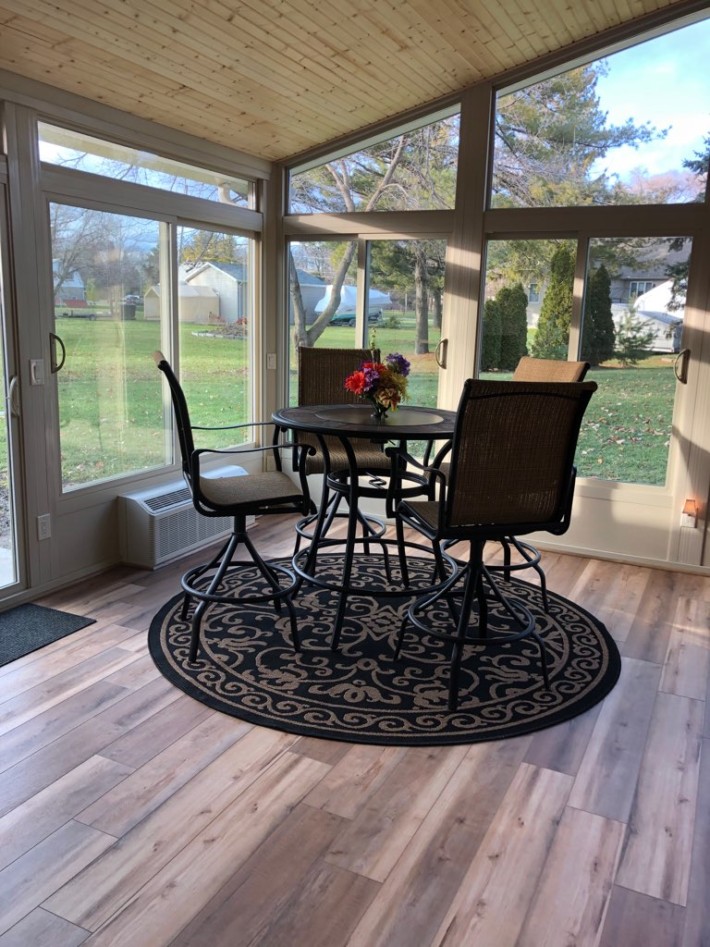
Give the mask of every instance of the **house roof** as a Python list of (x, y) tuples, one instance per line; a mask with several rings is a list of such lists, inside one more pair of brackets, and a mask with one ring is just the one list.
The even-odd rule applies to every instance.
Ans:
[[(188, 283), (198, 275), (210, 269), (215, 269), (224, 273), (236, 281), (245, 282), (248, 278), (248, 272), (244, 264), (213, 261), (207, 261), (182, 275), (184, 279)], [(297, 267), (297, 273), (300, 286), (325, 286), (326, 281)]]
[(244, 282), (248, 277), (247, 269), (244, 264), (238, 263), (211, 261), (206, 261), (184, 274), (184, 279), (188, 284), (198, 275), (203, 273), (208, 270), (213, 269), (221, 271), (234, 280), (238, 282)]
[(568, 50), (578, 41), (593, 40), (609, 30), (635, 21), (655, 25), (658, 13), (702, 8), (701, 0), (654, 0), (571, 2), (567, 0), (393, 0), (247, 0), (241, 4), (144, 0), (129, 7), (121, 0), (100, 0), (79, 4), (74, 0), (24, 0), (20, 6), (11, 0), (0, 0), (0, 68), (59, 88), (218, 144), (269, 160), (281, 160), (370, 127), (421, 106), (449, 99), (472, 85)]
[(684, 295), (679, 294), (677, 302), (681, 304), (680, 308), (670, 309), (673, 296), (673, 282), (668, 280), (636, 298), (634, 302), (634, 308), (638, 314), (653, 318), (660, 322), (671, 325), (681, 322), (683, 317), (685, 299)]
[[(218, 293), (210, 286), (203, 286), (199, 285), (195, 286), (180, 281), (178, 285), (179, 298), (200, 297), (217, 297)], [(152, 286), (146, 291), (145, 295), (159, 295), (160, 291), (160, 286)]]

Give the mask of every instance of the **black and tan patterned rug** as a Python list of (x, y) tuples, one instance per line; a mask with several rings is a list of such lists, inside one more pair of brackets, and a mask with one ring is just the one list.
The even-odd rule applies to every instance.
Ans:
[[(449, 657), (448, 644), (410, 629), (399, 661), (393, 661), (392, 641), (410, 598), (379, 599), (369, 594), (350, 595), (339, 653), (332, 653), (328, 643), (338, 598), (330, 592), (311, 588), (301, 592), (296, 601), (302, 651), (293, 652), (286, 609), (277, 614), (272, 606), (241, 608), (212, 605), (204, 617), (201, 649), (196, 664), (188, 662), (190, 623), (181, 619), (182, 595), (170, 600), (153, 619), (148, 637), (151, 654), (161, 672), (180, 689), (212, 708), (257, 724), (309, 736), (356, 742), (396, 745), (428, 745), (474, 742), (515, 736), (556, 724), (582, 713), (602, 699), (616, 683), (620, 669), (620, 654), (606, 629), (598, 620), (573, 603), (550, 592), (550, 615), (544, 612), (538, 589), (517, 579), (503, 588), (521, 598), (537, 619), (537, 627), (545, 642), (550, 676), (550, 691), (544, 688), (540, 674), (539, 653), (534, 640), (526, 639), (496, 647), (468, 649), (461, 671), (459, 707), (455, 713), (447, 712)], [(380, 556), (358, 556), (355, 582), (376, 585), (384, 581)], [(426, 584), (431, 569), (428, 561), (409, 560), (413, 583)], [(494, 601), (489, 618), (492, 629), (510, 627), (507, 614)], [(335, 579), (341, 564), (340, 556), (329, 557)]]

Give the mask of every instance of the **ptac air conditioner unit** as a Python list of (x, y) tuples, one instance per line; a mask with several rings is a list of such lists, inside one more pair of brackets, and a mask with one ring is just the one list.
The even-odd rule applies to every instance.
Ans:
[[(129, 564), (150, 568), (154, 568), (219, 539), (229, 533), (234, 525), (231, 517), (205, 517), (194, 509), (189, 489), (182, 479), (162, 485), (119, 496), (119, 534), (122, 559)], [(233, 466), (212, 471), (206, 476), (242, 475), (247, 472), (242, 468)]]

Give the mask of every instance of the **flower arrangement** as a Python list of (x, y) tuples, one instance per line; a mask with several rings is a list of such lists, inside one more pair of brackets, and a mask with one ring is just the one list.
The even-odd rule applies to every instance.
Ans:
[(393, 353), (386, 356), (384, 362), (367, 361), (362, 363), (359, 370), (355, 371), (345, 379), (345, 388), (357, 395), (367, 399), (372, 403), (375, 416), (379, 419), (386, 417), (388, 411), (396, 409), (400, 402), (406, 398), (410, 362), (399, 353)]

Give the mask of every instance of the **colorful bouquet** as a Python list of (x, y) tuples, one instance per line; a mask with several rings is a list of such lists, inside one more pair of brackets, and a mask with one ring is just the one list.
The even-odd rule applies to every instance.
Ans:
[(367, 399), (372, 403), (377, 419), (384, 418), (389, 410), (395, 410), (401, 401), (406, 397), (410, 362), (399, 353), (388, 354), (383, 362), (366, 361), (362, 363), (359, 369), (345, 379), (345, 388), (357, 395)]

